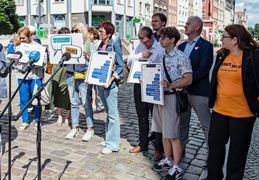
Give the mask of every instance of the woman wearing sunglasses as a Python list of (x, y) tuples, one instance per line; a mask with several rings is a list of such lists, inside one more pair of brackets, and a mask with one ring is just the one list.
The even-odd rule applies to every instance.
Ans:
[[(82, 101), (82, 105), (85, 111), (87, 130), (85, 134), (82, 138), (82, 141), (90, 141), (94, 135), (93, 124), (93, 112), (91, 102), (91, 87), (87, 85), (84, 81), (85, 79), (85, 75), (88, 68), (88, 63), (87, 52), (83, 50), (83, 54), (85, 58), (86, 59), (85, 64), (68, 64), (67, 67), (67, 75), (66, 75), (69, 94), (70, 97), (71, 109), (72, 130), (67, 134), (66, 139), (72, 139), (78, 135), (79, 133), (79, 95), (79, 93)], [(82, 35), (84, 45), (89, 36), (89, 34), (86, 27), (83, 23), (79, 23), (75, 25), (72, 28), (71, 32), (74, 33), (81, 33)], [(83, 76), (77, 76), (78, 74), (80, 75), (81, 74)]]

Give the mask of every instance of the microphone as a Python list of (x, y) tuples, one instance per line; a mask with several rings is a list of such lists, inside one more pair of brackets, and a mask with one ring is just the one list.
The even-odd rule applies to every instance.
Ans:
[(64, 61), (68, 61), (71, 57), (71, 54), (66, 52), (62, 55), (61, 61), (60, 59), (59, 64), (59, 65), (63, 65)]
[(33, 50), (35, 51), (31, 51), (29, 55), (29, 60), (25, 65), (23, 69), (22, 68), (21, 73), (24, 73), (31, 69), (32, 64), (36, 62), (40, 59), (40, 53), (41, 52), (37, 51)]
[(23, 55), (20, 51), (16, 51), (18, 52), (15, 52), (15, 54), (9, 54), (5, 57), (11, 61), (4, 67), (0, 70), (0, 77), (5, 78), (9, 72), (10, 68), (16, 61), (21, 59)]
[(0, 42), (0, 53), (2, 51), (3, 47), (3, 46)]

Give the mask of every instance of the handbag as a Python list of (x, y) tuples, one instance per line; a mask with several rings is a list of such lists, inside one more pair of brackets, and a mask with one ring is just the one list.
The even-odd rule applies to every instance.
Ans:
[(44, 71), (48, 74), (51, 74), (53, 66), (53, 63), (52, 65), (49, 61), (46, 66), (46, 71)]
[(74, 72), (74, 79), (77, 80), (85, 80), (86, 78), (86, 72)]
[[(41, 105), (44, 106), (49, 105), (50, 103), (50, 98), (46, 85), (41, 92), (40, 97), (41, 95)], [(36, 83), (35, 82), (33, 93), (34, 96), (38, 91), (38, 87)], [(37, 106), (38, 102), (36, 97), (32, 102), (31, 104), (35, 106)]]
[[(118, 84), (122, 84), (123, 82), (127, 81), (129, 75), (129, 71), (130, 71), (127, 65), (127, 59), (123, 61), (124, 63), (123, 70), (121, 74), (120, 73), (119, 78), (120, 79), (116, 80)], [(116, 69), (117, 66), (116, 63), (116, 58), (114, 55), (113, 69), (112, 67), (113, 71)], [(114, 52), (114, 49), (112, 44), (112, 52)]]
[[(176, 111), (179, 115), (180, 114), (184, 112), (187, 112), (188, 110), (188, 102), (189, 104), (188, 99), (187, 92), (181, 91), (176, 91), (176, 89), (173, 89), (174, 92), (176, 96)], [(166, 76), (169, 83), (172, 83), (172, 81), (167, 71), (165, 64), (165, 56), (163, 59), (163, 65), (165, 73)]]

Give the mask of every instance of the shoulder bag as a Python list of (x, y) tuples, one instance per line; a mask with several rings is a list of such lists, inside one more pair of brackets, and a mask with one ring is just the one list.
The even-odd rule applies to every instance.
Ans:
[[(117, 81), (118, 84), (122, 84), (123, 82), (127, 81), (129, 73), (129, 68), (127, 66), (127, 61), (124, 60), (123, 62), (124, 62), (123, 70), (120, 76), (120, 80), (119, 78)], [(114, 55), (114, 59), (113, 70), (117, 69), (116, 68), (116, 58)], [(113, 44), (112, 47), (112, 52), (116, 52), (114, 50)]]
[[(186, 92), (180, 91), (176, 91), (176, 89), (173, 89), (174, 92), (176, 96), (176, 111), (179, 115), (180, 114), (184, 112), (187, 112), (188, 110), (188, 97)], [(166, 76), (169, 83), (172, 83), (172, 81), (167, 71), (165, 64), (165, 56), (163, 59), (163, 65), (165, 73)]]

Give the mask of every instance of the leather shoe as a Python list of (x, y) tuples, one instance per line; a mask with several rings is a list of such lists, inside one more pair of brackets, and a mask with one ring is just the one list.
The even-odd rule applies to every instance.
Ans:
[(133, 148), (128, 152), (131, 153), (138, 153), (142, 151), (147, 151), (148, 149), (149, 148), (145, 148), (140, 146), (137, 146)]
[(152, 141), (155, 140), (155, 133), (153, 131), (152, 134), (148, 137), (148, 141)]
[(154, 157), (154, 161), (160, 161), (163, 157), (163, 152), (161, 151), (155, 151)]

